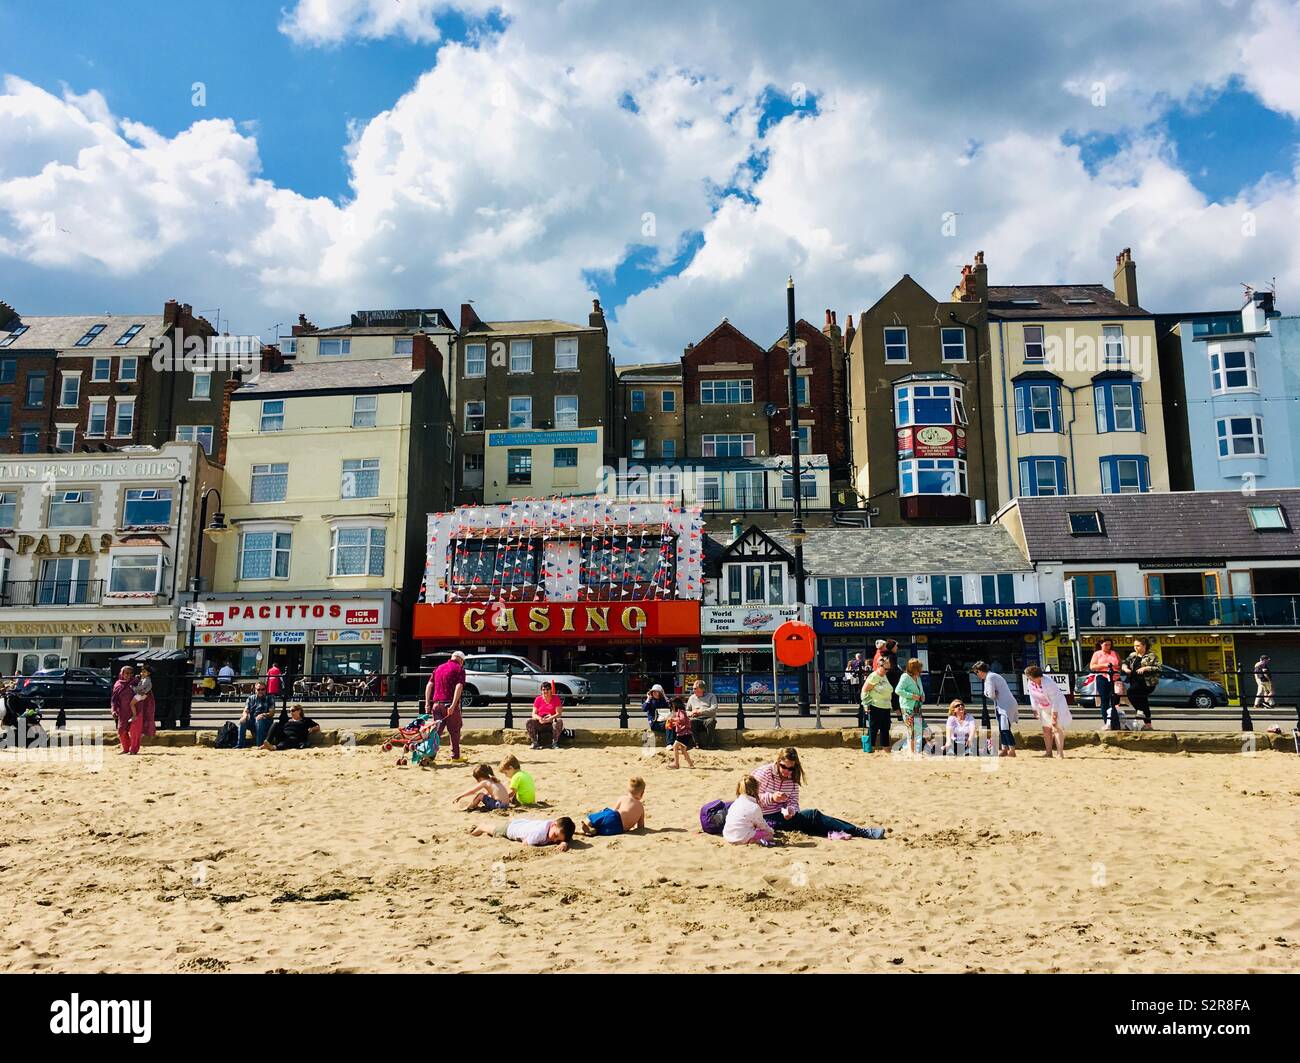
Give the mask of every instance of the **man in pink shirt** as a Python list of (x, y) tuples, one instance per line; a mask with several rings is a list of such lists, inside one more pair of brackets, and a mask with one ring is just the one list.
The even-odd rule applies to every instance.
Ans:
[(452, 759), (459, 759), (462, 724), (461, 703), (467, 675), (464, 668), (465, 654), (460, 651), (454, 651), (449, 659), (434, 670), (426, 686), (425, 699), (427, 710), (434, 719), (440, 733), (445, 730), (452, 742)]

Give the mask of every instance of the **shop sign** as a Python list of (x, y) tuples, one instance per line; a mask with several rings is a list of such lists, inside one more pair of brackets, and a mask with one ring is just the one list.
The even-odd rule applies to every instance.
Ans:
[(1217, 647), (1233, 645), (1233, 635), (1220, 636), (1211, 634), (1175, 634), (1158, 636), (1158, 643), (1164, 647), (1172, 646), (1177, 647), (1184, 646), (1188, 647), (1201, 646)]
[(337, 629), (383, 624), (385, 604), (379, 601), (336, 601), (324, 599), (287, 600), (237, 600), (207, 601), (203, 603), (204, 617), (202, 627), (206, 629), (217, 628), (227, 630), (273, 631), (282, 629), (296, 630), (288, 626), (296, 621), (305, 623), (308, 628)]
[(298, 630), (296, 631), (274, 631), (271, 635), (271, 643), (274, 645), (304, 645), (306, 641), (306, 630)]
[(1139, 560), (1138, 567), (1142, 570), (1197, 570), (1220, 569), (1226, 567), (1227, 561), (1222, 558), (1208, 558), (1204, 559), (1171, 559)]
[(260, 645), (262, 635), (260, 631), (202, 631), (197, 634), (197, 641), (203, 646)]
[(702, 634), (772, 634), (781, 623), (798, 618), (798, 606), (706, 606), (701, 608), (700, 630)]
[(66, 533), (54, 533), (53, 540), (50, 534), (18, 534), (15, 553), (21, 556), (31, 552), (34, 557), (57, 556), (83, 556), (107, 553), (112, 546), (113, 536), (107, 533), (96, 536), (93, 540), (90, 534), (77, 535)]
[(67, 483), (106, 481), (112, 480), (174, 479), (180, 475), (181, 467), (177, 459), (143, 459), (76, 461), (0, 462), (0, 482), (44, 482)]
[(424, 604), (415, 606), (414, 635), (419, 638), (474, 642), (489, 640), (560, 642), (678, 638), (689, 641), (700, 638), (700, 609), (698, 601), (647, 601), (634, 603), (599, 602), (539, 603)]
[[(772, 677), (770, 673), (765, 675), (761, 673), (740, 675), (715, 672), (711, 677), (711, 692), (724, 700), (737, 698), (742, 677), (744, 681), (744, 701), (773, 701)], [(779, 688), (783, 697), (793, 697), (798, 695), (798, 673), (784, 673), (779, 675)]]
[(315, 632), (315, 640), (318, 645), (324, 643), (382, 643), (386, 632), (382, 629), (337, 629), (335, 630), (323, 630)]
[(926, 605), (878, 607), (822, 608), (814, 610), (814, 628), (818, 634), (865, 635), (919, 633), (1003, 635), (1041, 632), (1046, 626), (1046, 609), (1040, 602), (1010, 605)]
[(597, 429), (581, 430), (513, 431), (488, 432), (488, 443), (489, 447), (516, 446), (565, 446), (598, 443)]
[(966, 429), (960, 426), (927, 425), (897, 429), (897, 449), (900, 457), (943, 458), (966, 457)]
[(107, 621), (79, 620), (75, 621), (24, 621), (9, 623), (0, 623), (0, 636), (64, 636), (170, 635), (175, 633), (175, 627), (171, 621)]

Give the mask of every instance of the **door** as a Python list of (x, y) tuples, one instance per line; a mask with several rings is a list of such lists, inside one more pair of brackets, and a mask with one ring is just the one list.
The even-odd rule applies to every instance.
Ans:
[(1121, 604), (1116, 595), (1117, 579), (1114, 572), (1067, 573), (1063, 575), (1073, 586), (1076, 608), (1076, 623), (1081, 632), (1088, 628), (1100, 629), (1120, 623)]
[(42, 605), (86, 604), (89, 594), (89, 559), (60, 558), (43, 561), (36, 603)]
[(1255, 623), (1253, 575), (1250, 570), (1230, 570), (1228, 574), (1229, 600), (1224, 602), (1225, 610), (1229, 610), (1229, 615), (1225, 616), (1225, 623), (1237, 625), (1249, 625)]
[(305, 657), (305, 647), (293, 645), (272, 645), (270, 649), (270, 655), (266, 666), (268, 670), (272, 664), (278, 665), (285, 681), (284, 689), (292, 691), (292, 686), (289, 680), (293, 677), (300, 677), (303, 673)]

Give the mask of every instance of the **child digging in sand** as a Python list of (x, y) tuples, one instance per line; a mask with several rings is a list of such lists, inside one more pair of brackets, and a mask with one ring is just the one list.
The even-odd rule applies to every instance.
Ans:
[(477, 765), (472, 774), (476, 782), (475, 786), (453, 799), (453, 805), (466, 798), (471, 798), (466, 811), (482, 810), (489, 811), (509, 808), (511, 800), (511, 790), (496, 777), (490, 765), (485, 763)]
[(536, 804), (536, 791), (533, 777), (522, 769), (519, 760), (513, 755), (509, 755), (500, 762), (498, 769), (507, 779), (510, 792), (510, 804), (524, 806)]
[(759, 791), (758, 781), (751, 775), (744, 775), (737, 785), (736, 798), (728, 809), (722, 834), (724, 841), (733, 844), (748, 844), (753, 843), (769, 845), (773, 842), (774, 832), (765, 819), (758, 803)]
[(613, 836), (645, 827), (645, 810), (642, 801), (645, 789), (645, 781), (639, 777), (631, 777), (628, 784), (628, 792), (617, 800), (613, 806), (590, 814), (581, 821), (580, 828), (585, 835)]
[(568, 817), (562, 817), (556, 820), (523, 819), (517, 818), (494, 827), (474, 825), (469, 828), (469, 834), (476, 836), (489, 836), (507, 839), (538, 847), (552, 845), (558, 846), (559, 851), (567, 851), (575, 830), (574, 822)]

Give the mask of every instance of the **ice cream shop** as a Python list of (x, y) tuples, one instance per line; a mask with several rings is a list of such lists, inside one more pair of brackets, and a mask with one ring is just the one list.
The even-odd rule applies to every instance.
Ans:
[(319, 674), (361, 676), (368, 672), (387, 672), (391, 667), (394, 633), (391, 621), (396, 614), (390, 596), (379, 592), (369, 592), (354, 597), (340, 594), (305, 597), (244, 596), (213, 594), (202, 600), (195, 640), (203, 661), (219, 667), (228, 662), (240, 676), (265, 673), (273, 662), (289, 675)]

